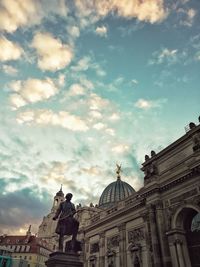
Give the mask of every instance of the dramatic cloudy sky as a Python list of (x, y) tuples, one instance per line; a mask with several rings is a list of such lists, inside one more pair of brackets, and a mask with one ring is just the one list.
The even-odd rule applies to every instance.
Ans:
[(63, 183), (64, 192), (74, 192), (74, 202), (84, 204), (97, 203), (100, 195), (105, 186), (116, 179), (115, 170), (115, 162), (121, 163), (123, 168), (122, 179), (128, 182), (137, 190), (142, 186), (143, 178), (140, 167), (145, 155), (153, 149), (157, 152), (185, 133), (184, 127), (191, 121), (196, 121), (199, 114), (200, 92), (200, 0), (69, 0), (0, 0), (0, 133), (0, 233), (23, 233), (28, 225), (32, 224), (35, 232), (44, 214), (48, 213), (51, 206), (53, 197)]

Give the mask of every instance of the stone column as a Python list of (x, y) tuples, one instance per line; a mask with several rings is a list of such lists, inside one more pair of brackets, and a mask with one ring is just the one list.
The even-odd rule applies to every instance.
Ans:
[(182, 241), (180, 239), (176, 239), (175, 242), (175, 244), (177, 252), (178, 259), (179, 265), (181, 267), (186, 267), (185, 265), (183, 252), (182, 251)]
[(179, 229), (174, 229), (168, 232), (167, 233), (170, 250), (172, 265), (174, 267), (191, 267), (191, 264), (189, 256), (186, 242), (185, 235), (184, 231)]
[(158, 240), (158, 235), (156, 222), (155, 211), (155, 205), (150, 205), (149, 210), (149, 219), (151, 234), (152, 247), (153, 255), (154, 264), (152, 265), (155, 267), (162, 267), (161, 255), (159, 239)]
[(156, 211), (155, 209), (156, 217), (156, 224), (158, 236), (159, 241), (160, 245), (161, 253), (161, 259), (163, 266), (164, 267), (170, 267), (172, 266), (170, 257), (170, 253), (166, 234), (166, 231), (164, 217), (163, 211), (163, 207), (162, 200), (161, 202), (160, 200), (155, 203)]
[(105, 267), (105, 232), (101, 232), (99, 235), (100, 236), (99, 247), (99, 251), (100, 249), (99, 254), (99, 267)]
[(179, 267), (179, 261), (178, 263), (176, 248), (174, 243), (170, 243), (169, 246), (171, 256), (172, 262), (173, 267)]
[(127, 224), (123, 223), (122, 224), (118, 226), (120, 238), (119, 247), (119, 254), (120, 266), (127, 267), (127, 262), (126, 245), (126, 225)]

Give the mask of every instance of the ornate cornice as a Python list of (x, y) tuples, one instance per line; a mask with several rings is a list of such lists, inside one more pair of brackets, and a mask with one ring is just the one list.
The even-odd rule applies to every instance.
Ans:
[(160, 193), (169, 190), (175, 186), (180, 184), (187, 180), (196, 176), (199, 174), (200, 174), (200, 165), (197, 166), (191, 169), (191, 171), (183, 176), (182, 176), (175, 180), (164, 185), (158, 185), (158, 184), (148, 191), (141, 194), (141, 197), (146, 198), (146, 197), (156, 193)]

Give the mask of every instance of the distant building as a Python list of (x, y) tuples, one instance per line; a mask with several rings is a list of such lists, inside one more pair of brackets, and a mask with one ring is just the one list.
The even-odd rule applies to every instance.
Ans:
[[(17, 263), (20, 259), (21, 261), (21, 266), (34, 267), (45, 267), (45, 261), (48, 259), (49, 255), (52, 251), (48, 246), (46, 240), (43, 240), (31, 234), (30, 227), (29, 228), (29, 229), (26, 234), (27, 235), (22, 236), (16, 235), (15, 236), (9, 235), (4, 235), (0, 236), (0, 246), (5, 248), (9, 250), (11, 252), (12, 250), (12, 254), (13, 262), (16, 264), (13, 266), (18, 266)], [(25, 262), (27, 262), (27, 265), (25, 265)]]
[[(118, 165), (117, 176), (117, 180), (107, 186), (100, 197), (99, 205), (94, 207), (93, 203), (88, 207), (77, 206), (78, 211), (77, 215), (80, 222), (79, 239), (82, 243), (83, 247), (82, 257), (84, 262), (84, 267), (180, 267), (195, 267), (200, 266), (200, 126), (190, 122), (185, 135), (180, 138), (158, 153), (151, 151), (150, 156), (146, 155), (141, 169), (144, 173), (144, 186), (137, 192), (129, 185), (121, 180), (120, 168)], [(55, 209), (55, 199), (59, 202), (63, 200), (64, 195), (62, 192), (62, 199), (56, 195), (54, 199), (54, 204), (51, 212), (43, 221), (39, 229), (39, 236), (47, 239), (54, 235), (55, 227), (56, 224), (52, 225), (52, 220)]]
[(12, 250), (9, 249), (4, 246), (0, 246), (0, 267), (11, 267), (12, 261)]

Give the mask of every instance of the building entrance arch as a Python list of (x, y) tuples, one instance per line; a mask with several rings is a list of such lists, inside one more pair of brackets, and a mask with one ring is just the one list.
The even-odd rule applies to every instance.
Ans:
[(200, 206), (186, 205), (183, 207), (179, 207), (175, 213), (172, 220), (172, 226), (171, 230), (167, 233), (173, 267), (200, 267)]
[(184, 224), (184, 228), (186, 232), (186, 239), (188, 247), (188, 250), (192, 267), (200, 267), (200, 213), (198, 213), (194, 210), (190, 210), (190, 211), (187, 218), (185, 220)]

